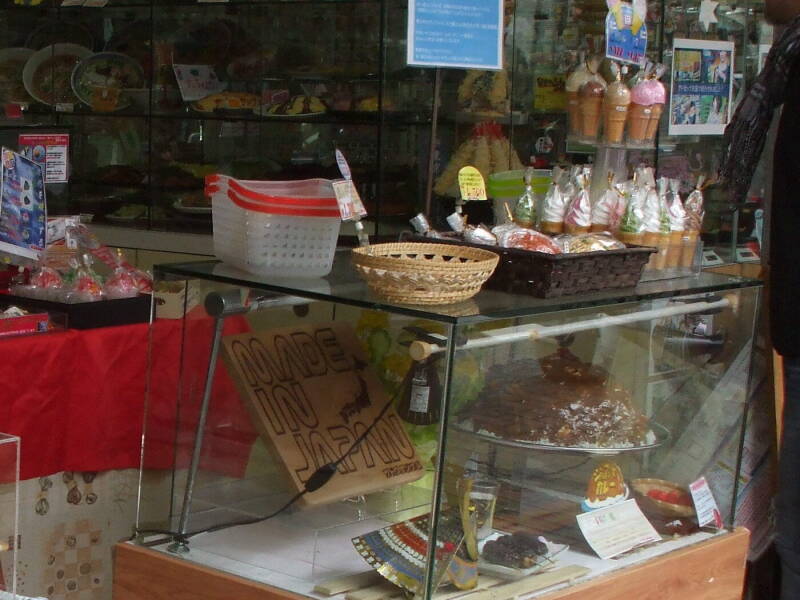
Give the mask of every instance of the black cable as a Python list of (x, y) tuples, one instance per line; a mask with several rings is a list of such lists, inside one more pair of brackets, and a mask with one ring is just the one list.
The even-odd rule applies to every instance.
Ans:
[(158, 534), (171, 536), (176, 542), (185, 543), (192, 537), (205, 533), (210, 533), (234, 527), (255, 524), (269, 520), (279, 515), (288, 509), (307, 493), (312, 493), (327, 484), (337, 471), (340, 465), (366, 438), (395, 402), (401, 388), (390, 398), (370, 424), (342, 455), (335, 461), (321, 466), (309, 477), (303, 489), (290, 498), (284, 505), (268, 515), (220, 524), (196, 531), (183, 534), (173, 531), (157, 529), (139, 530), (133, 536), (144, 534)]

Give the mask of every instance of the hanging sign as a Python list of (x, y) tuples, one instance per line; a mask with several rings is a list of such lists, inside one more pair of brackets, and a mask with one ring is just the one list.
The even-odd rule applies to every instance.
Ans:
[[(372, 426), (390, 399), (366, 358), (351, 327), (344, 323), (323, 324), (248, 333), (224, 337), (223, 356), (256, 428), (280, 459), (294, 489), (300, 492), (317, 469), (346, 455), (333, 478), (319, 489), (302, 496), (306, 504), (320, 504), (385, 489), (419, 479), (425, 470), (393, 406)], [(357, 439), (365, 435), (364, 440), (350, 451)]]
[(445, 2), (438, 0), (409, 0), (408, 6), (407, 43), (407, 65), (426, 67), (445, 67), (490, 70), (501, 70), (503, 66), (502, 54), (503, 42), (503, 0), (449, 0)]
[(635, 0), (631, 3), (621, 0), (607, 0), (609, 11), (606, 20), (606, 56), (615, 61), (643, 66), (646, 61), (647, 37), (647, 29), (645, 23), (647, 9), (645, 0)]

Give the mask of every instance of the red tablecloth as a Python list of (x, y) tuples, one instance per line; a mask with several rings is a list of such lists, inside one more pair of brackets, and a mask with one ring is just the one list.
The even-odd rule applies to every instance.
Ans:
[[(0, 431), (21, 436), (21, 476), (22, 480), (63, 471), (95, 471), (139, 467), (147, 378), (148, 337), (152, 334), (154, 355), (147, 425), (146, 467), (169, 468), (176, 464), (184, 466), (190, 453), (206, 369), (213, 322), (206, 317), (186, 320), (158, 320), (152, 328), (145, 324), (0, 339), (0, 382)], [(255, 435), (238, 396), (220, 360), (207, 428), (203, 466), (234, 475), (242, 473)], [(244, 319), (237, 317), (226, 321), (226, 334), (242, 332), (248, 328)]]

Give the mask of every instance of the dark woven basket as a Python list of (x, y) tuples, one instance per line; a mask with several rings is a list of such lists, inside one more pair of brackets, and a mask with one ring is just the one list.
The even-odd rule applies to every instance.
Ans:
[[(555, 255), (518, 249), (472, 244), (455, 240), (435, 240), (441, 242), (485, 248), (499, 254), (500, 260), (493, 274), (483, 288), (543, 298), (551, 298), (602, 290), (632, 287), (636, 286), (650, 257), (657, 249), (649, 247), (632, 246), (625, 249), (573, 254), (563, 254)], [(431, 239), (418, 236), (410, 236), (415, 240)]]

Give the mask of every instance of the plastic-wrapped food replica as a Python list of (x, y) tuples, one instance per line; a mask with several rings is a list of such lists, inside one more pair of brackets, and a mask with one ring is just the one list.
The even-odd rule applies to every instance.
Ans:
[(624, 215), (621, 220), (617, 236), (619, 240), (627, 244), (636, 245), (642, 245), (644, 234), (644, 204), (647, 192), (647, 189), (642, 187), (634, 187), (628, 200)]
[(684, 205), (686, 215), (685, 220), (685, 226), (682, 255), (681, 258), (681, 266), (686, 267), (692, 266), (696, 253), (700, 232), (702, 228), (702, 224), (705, 213), (704, 208), (703, 185), (705, 180), (705, 176), (699, 176), (695, 189), (689, 194)]
[(570, 134), (579, 136), (582, 132), (582, 123), (580, 107), (579, 90), (586, 83), (593, 78), (593, 73), (590, 69), (589, 64), (582, 56), (579, 63), (566, 79), (565, 87), (567, 98), (567, 102), (569, 129)]
[(621, 242), (609, 234), (605, 233), (588, 233), (586, 234), (571, 235), (567, 234), (558, 236), (553, 240), (559, 247), (563, 253), (581, 253), (624, 249), (625, 245)]
[(671, 179), (669, 183), (669, 189), (667, 197), (667, 210), (670, 227), (670, 235), (669, 246), (665, 266), (667, 268), (680, 266), (682, 250), (682, 242), (684, 233), (686, 214), (679, 192), (680, 181), (676, 179)]
[(554, 181), (550, 186), (544, 200), (543, 204), (540, 227), (543, 232), (556, 234), (564, 231), (564, 219), (567, 208), (567, 201), (560, 188)]
[(523, 228), (516, 228), (505, 232), (498, 237), (498, 244), (503, 247), (521, 249), (552, 254), (560, 254), (561, 250), (557, 244), (548, 236), (535, 230)]
[(573, 234), (584, 233), (589, 231), (591, 225), (592, 217), (591, 212), (592, 208), (588, 190), (588, 180), (583, 174), (577, 178), (577, 191), (574, 197), (570, 201), (564, 216), (564, 232)]
[(603, 137), (606, 142), (617, 144), (623, 141), (628, 110), (628, 108), (631, 103), (631, 93), (627, 86), (621, 79), (621, 73), (617, 67), (616, 80), (610, 84), (605, 92), (603, 110), (604, 133)]
[(657, 79), (659, 68), (631, 89), (631, 104), (628, 117), (628, 141), (641, 144), (653, 142), (655, 136), (666, 99), (666, 90), (663, 84)]

